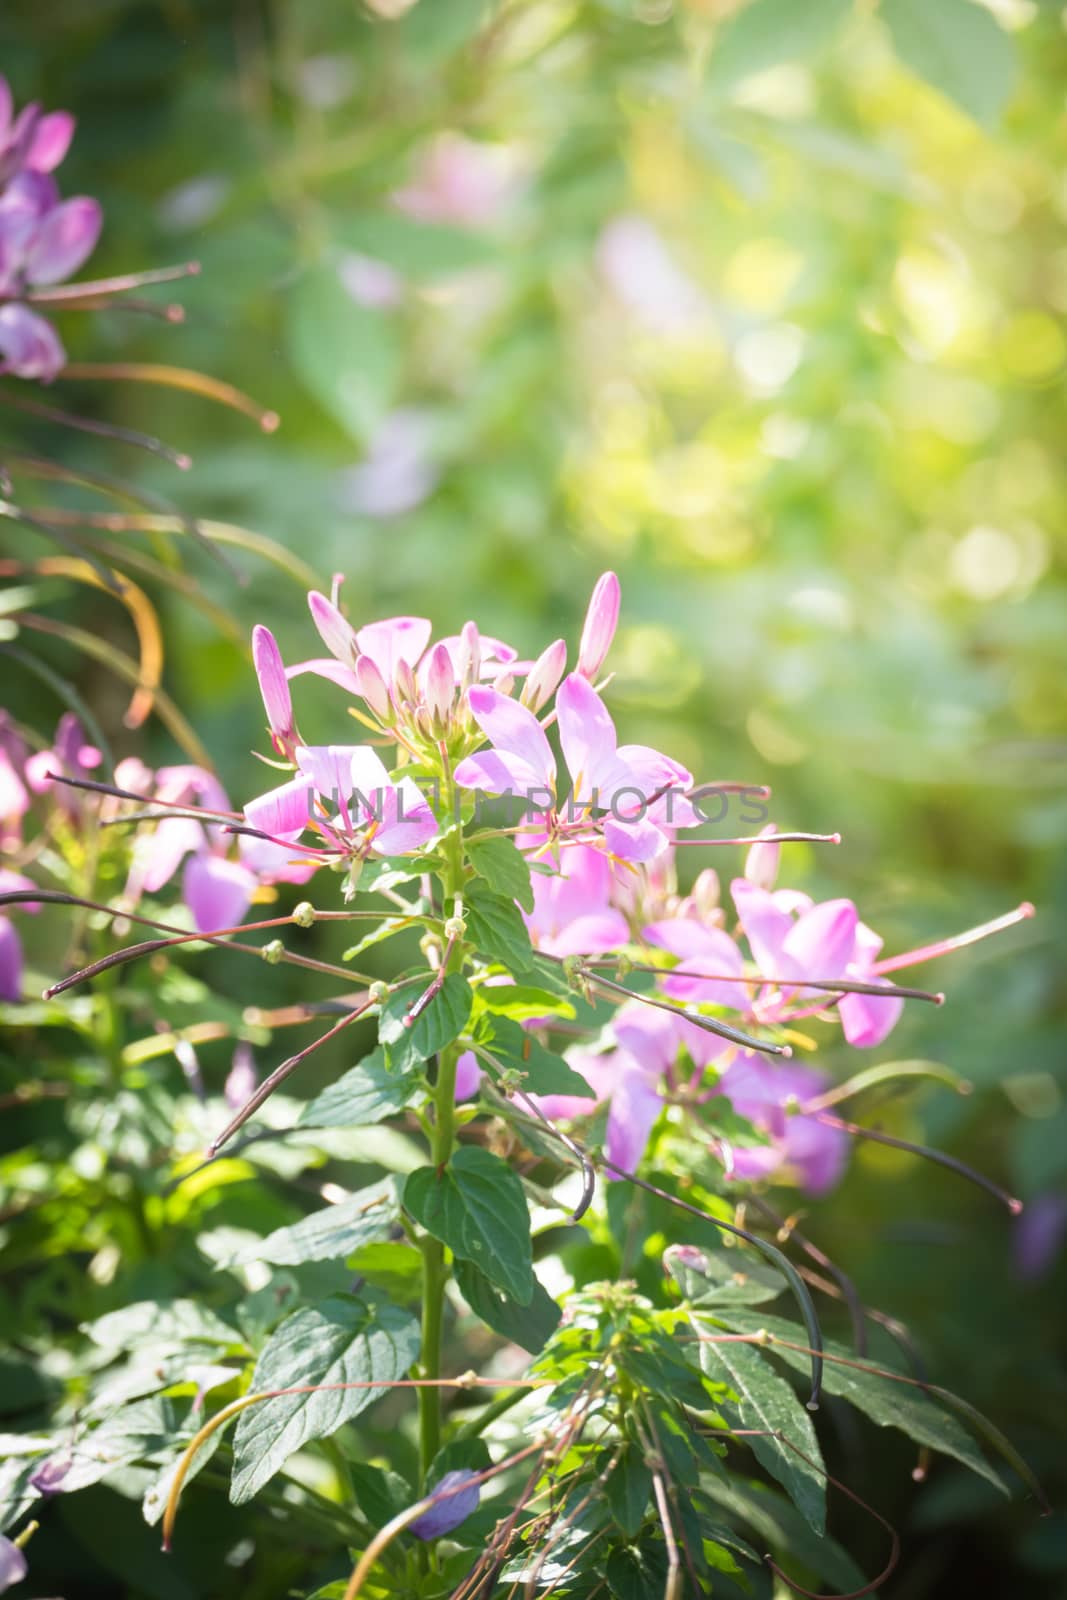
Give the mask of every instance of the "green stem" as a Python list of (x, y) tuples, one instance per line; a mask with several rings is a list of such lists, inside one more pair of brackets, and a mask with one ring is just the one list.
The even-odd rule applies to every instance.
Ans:
[[(441, 1374), (441, 1347), (445, 1290), (447, 1279), (444, 1245), (427, 1235), (422, 1240), (423, 1257), (421, 1375), (438, 1379)], [(456, 1041), (439, 1052), (437, 1081), (434, 1094), (433, 1163), (439, 1172), (449, 1163), (455, 1141), (455, 1086), (460, 1047)], [(425, 1492), (429, 1468), (441, 1444), (441, 1391), (434, 1386), (418, 1390), (421, 1486)], [(446, 839), (446, 867), (443, 884), (448, 916), (461, 914), (464, 853), (462, 830), (459, 823)], [(457, 939), (449, 959), (448, 971), (461, 971), (464, 960), (464, 945)], [(451, 809), (455, 798), (450, 796), (448, 803)]]

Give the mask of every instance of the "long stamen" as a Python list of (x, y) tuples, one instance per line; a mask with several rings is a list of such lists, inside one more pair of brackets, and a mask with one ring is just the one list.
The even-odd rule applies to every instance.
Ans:
[[(632, 990), (603, 976), (582, 963), (575, 968), (578, 977), (594, 983), (610, 992), (673, 1014), (705, 1031), (711, 1032), (747, 1049), (788, 1058), (793, 1055), (790, 1045), (780, 1045), (759, 1039), (727, 1024), (699, 1013), (684, 1005), (680, 1005)], [(572, 958), (551, 958), (566, 962)]]
[(115, 295), (131, 290), (199, 275), (201, 269), (199, 261), (193, 260), (170, 267), (148, 270), (138, 273), (119, 275), (104, 279), (87, 280), (52, 287), (33, 289), (25, 297), (34, 303), (45, 304), (81, 298), (87, 295)]
[(131, 445), (163, 458), (181, 470), (190, 470), (193, 460), (189, 455), (175, 450), (158, 439), (128, 428), (83, 417), (0, 390), (0, 402), (12, 408), (70, 428)]
[(816, 1113), (817, 1120), (827, 1126), (835, 1127), (854, 1136), (867, 1139), (920, 1156), (945, 1167), (983, 1189), (1004, 1204), (1013, 1215), (1019, 1215), (1024, 1209), (1023, 1203), (980, 1172), (947, 1153), (855, 1124), (825, 1113)]
[(264, 432), (273, 434), (281, 423), (277, 412), (262, 407), (235, 386), (193, 370), (161, 364), (160, 363), (68, 363), (62, 372), (65, 378), (77, 379), (149, 382), (198, 394), (242, 413), (257, 423)]
[(962, 933), (923, 947), (878, 961), (871, 968), (872, 972), (882, 974), (908, 967), (930, 960), (966, 947), (1033, 917), (1036, 909), (1030, 902), (1024, 902), (1013, 911)]

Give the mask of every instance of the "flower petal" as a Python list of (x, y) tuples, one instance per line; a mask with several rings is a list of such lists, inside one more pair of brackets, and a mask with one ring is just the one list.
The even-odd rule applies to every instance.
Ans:
[(294, 839), (303, 831), (309, 821), (313, 782), (305, 775), (301, 775), (249, 801), (244, 808), (244, 816), (249, 825), (275, 838)]
[(475, 685), (469, 690), (469, 705), (476, 722), (499, 753), (517, 757), (533, 774), (537, 783), (554, 791), (556, 771), (555, 761), (543, 729), (535, 716), (525, 707), (490, 687)]
[(38, 230), (26, 262), (26, 280), (36, 286), (46, 286), (61, 282), (78, 270), (95, 248), (102, 227), (103, 215), (99, 202), (87, 196), (79, 196), (62, 202), (47, 214)]
[(238, 925), (247, 911), (257, 884), (256, 877), (246, 865), (205, 851), (188, 857), (183, 874), (183, 899), (192, 914), (195, 925), (199, 931), (206, 932)]

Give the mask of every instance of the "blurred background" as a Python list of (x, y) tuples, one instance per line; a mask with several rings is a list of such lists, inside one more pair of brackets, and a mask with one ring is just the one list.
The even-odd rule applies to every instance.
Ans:
[[(944, 1060), (977, 1085), (967, 1101), (934, 1088), (880, 1108), (880, 1125), (972, 1161), (1032, 1204), (1020, 1224), (949, 1174), (873, 1145), (860, 1149), (842, 1191), (806, 1212), (805, 1229), (853, 1274), (865, 1298), (911, 1325), (935, 1375), (984, 1409), (1054, 1483), (1067, 1415), (1059, 1240), (1067, 1215), (1067, 1116), (1061, 952), (1067, 931), (1067, 610), (1064, 605), (1067, 379), (1067, 8), (1034, 0), (456, 0), (56, 0), (9, 3), (0, 19), (0, 64), (18, 99), (71, 108), (80, 122), (62, 184), (102, 199), (106, 221), (92, 276), (198, 259), (202, 275), (176, 286), (188, 319), (176, 327), (112, 311), (61, 319), (72, 360), (176, 363), (236, 383), (282, 417), (275, 435), (192, 394), (61, 377), (47, 401), (161, 436), (194, 459), (189, 472), (73, 432), (57, 448), (69, 468), (114, 473), (187, 513), (268, 534), (297, 559), (289, 573), (231, 545), (240, 580), (191, 539), (175, 540), (192, 593), (137, 571), (166, 624), (166, 683), (239, 801), (265, 786), (251, 753), (263, 720), (245, 645), (253, 622), (269, 622), (289, 660), (316, 653), (298, 562), (325, 588), (338, 572), (353, 620), (416, 612), (452, 633), (469, 617), (527, 653), (577, 629), (595, 575), (613, 566), (624, 583), (611, 706), (627, 737), (667, 748), (701, 776), (772, 784), (779, 825), (844, 834), (836, 852), (790, 848), (782, 875), (820, 894), (849, 893), (892, 952), (1035, 901), (1036, 920), (918, 976), (951, 993), (944, 1011), (916, 1008), (879, 1055)], [(887, 1594), (1063, 1595), (1067, 1578), (1067, 1518), (1006, 1501), (946, 1463), (920, 1488), (897, 1442), (855, 1467), (866, 1494), (903, 1530), (906, 1557)], [(76, 681), (120, 754), (176, 759), (167, 729), (124, 730), (124, 685), (61, 639), (33, 640), (41, 659)], [(130, 649), (130, 622), (111, 595), (54, 584), (50, 613)], [(46, 730), (63, 708), (45, 682), (6, 660), (2, 697), (18, 719)], [(300, 717), (313, 738), (345, 739), (331, 687), (301, 679)], [(3, 436), (57, 454), (56, 432), (4, 409)], [(38, 483), (23, 503), (84, 508), (86, 492)], [(21, 561), (46, 550), (30, 529), (2, 536)], [(132, 557), (161, 556), (148, 532), (116, 533)], [(44, 969), (47, 929), (26, 928)], [(298, 992), (276, 968), (271, 996)]]

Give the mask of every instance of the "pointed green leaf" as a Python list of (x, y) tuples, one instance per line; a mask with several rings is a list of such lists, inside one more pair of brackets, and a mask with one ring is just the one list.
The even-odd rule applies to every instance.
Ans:
[(374, 1124), (400, 1111), (418, 1095), (421, 1075), (415, 1070), (402, 1074), (386, 1065), (384, 1048), (379, 1047), (304, 1106), (299, 1119), (300, 1126), (318, 1128)]
[(720, 1251), (704, 1251), (692, 1246), (672, 1246), (664, 1253), (664, 1264), (687, 1302), (694, 1306), (739, 1305), (757, 1305), (779, 1298), (785, 1287), (780, 1277), (770, 1269), (751, 1261), (743, 1251), (731, 1248)]
[(486, 1044), (490, 1052), (503, 1068), (524, 1073), (524, 1091), (540, 1095), (563, 1095), (589, 1098), (591, 1110), (595, 1096), (587, 1081), (561, 1057), (548, 1050), (511, 1018), (497, 1017), (492, 1020), (492, 1034)]
[(473, 1312), (492, 1330), (533, 1354), (539, 1353), (559, 1324), (563, 1313), (535, 1276), (533, 1298), (523, 1306), (496, 1288), (479, 1268), (468, 1260), (456, 1260), (454, 1271), (456, 1285)]
[(322, 1389), (312, 1393), (285, 1395), (254, 1405), (241, 1414), (234, 1438), (234, 1462), (230, 1498), (236, 1505), (251, 1499), (307, 1441), (328, 1436), (380, 1397), (386, 1385), (407, 1375), (419, 1352), (419, 1327), (417, 1318), (395, 1306), (340, 1294), (290, 1316), (273, 1332), (257, 1363), (250, 1388), (255, 1391), (305, 1385), (373, 1382), (374, 1388)]
[[(743, 1520), (778, 1554), (787, 1556), (844, 1592), (859, 1589), (866, 1583), (865, 1575), (850, 1555), (829, 1535), (816, 1535), (802, 1516), (779, 1491), (764, 1483), (732, 1475), (702, 1479), (701, 1494), (718, 1506)], [(726, 1536), (719, 1530), (708, 1529), (725, 1540)]]
[[(1006, 1493), (1005, 1487), (998, 1473), (987, 1463), (963, 1428), (916, 1386), (892, 1381), (828, 1360), (824, 1370), (824, 1387), (828, 1393), (843, 1397), (880, 1426), (897, 1428), (919, 1443), (959, 1461)], [(716, 1320), (739, 1332), (755, 1332), (763, 1328), (777, 1338), (803, 1344), (803, 1333), (797, 1325), (779, 1317), (724, 1308), (714, 1313)], [(777, 1343), (769, 1347), (785, 1364), (803, 1371), (808, 1358)], [(833, 1341), (826, 1346), (827, 1353), (853, 1361), (855, 1353)], [(880, 1360), (877, 1364), (890, 1372), (895, 1370)]]
[(402, 1201), (408, 1213), (430, 1233), (449, 1247), (458, 1258), (473, 1262), (498, 1287), (524, 1307), (531, 1303), (536, 1283), (533, 1273), (529, 1214), (520, 1179), (503, 1160), (478, 1146), (460, 1146), (442, 1172), (433, 1167), (423, 1167), (408, 1175)]
[(523, 918), (514, 901), (475, 881), (468, 886), (464, 904), (468, 934), (479, 952), (488, 959), (501, 962), (517, 974), (529, 969), (533, 956), (533, 950)]
[(481, 839), (476, 835), (468, 841), (467, 850), (468, 858), (476, 873), (485, 880), (491, 890), (518, 903), (528, 913), (533, 911), (534, 901), (530, 868), (525, 854), (508, 838), (491, 838)]
[[(758, 1348), (741, 1344), (702, 1344), (700, 1361), (707, 1376), (717, 1381), (727, 1381), (738, 1397), (737, 1410), (742, 1427), (778, 1431), (821, 1466), (822, 1457), (809, 1414), (799, 1401), (791, 1385), (779, 1376)], [(758, 1460), (781, 1484), (816, 1534), (825, 1532), (825, 1480), (821, 1473), (777, 1438), (753, 1436), (748, 1440)]]
[(641, 1451), (631, 1443), (626, 1449), (608, 1478), (605, 1487), (608, 1502), (614, 1519), (627, 1538), (634, 1538), (641, 1527), (652, 1496), (652, 1473)]
[(343, 1259), (363, 1246), (388, 1239), (399, 1214), (395, 1180), (390, 1178), (348, 1196), (345, 1200), (317, 1211), (295, 1223), (275, 1230), (263, 1239), (246, 1246), (223, 1265), (227, 1267), (241, 1266), (257, 1260), (277, 1265), (299, 1265), (306, 1262)]
[(985, 6), (974, 0), (883, 0), (880, 11), (892, 35), (894, 48), (905, 65), (953, 101), (980, 124), (994, 125), (1011, 93), (1017, 69), (1012, 41)]
[(401, 1074), (407, 1073), (457, 1038), (469, 1018), (474, 996), (465, 978), (458, 974), (451, 974), (445, 978), (441, 989), (410, 1025), (404, 1021), (418, 995), (413, 986), (392, 994), (383, 1009), (379, 1024), (379, 1040), (385, 1046), (389, 1069)]

